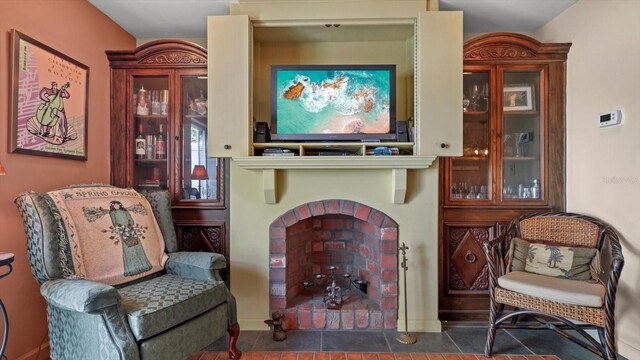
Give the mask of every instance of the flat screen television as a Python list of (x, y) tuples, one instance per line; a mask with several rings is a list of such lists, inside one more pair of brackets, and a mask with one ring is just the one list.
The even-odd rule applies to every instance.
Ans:
[(278, 141), (341, 141), (396, 140), (396, 88), (395, 65), (271, 65), (271, 139)]

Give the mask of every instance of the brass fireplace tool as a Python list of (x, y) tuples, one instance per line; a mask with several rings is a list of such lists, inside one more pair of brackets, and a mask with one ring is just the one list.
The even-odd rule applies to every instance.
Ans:
[(407, 262), (406, 251), (408, 248), (403, 241), (403, 243), (399, 249), (402, 253), (402, 260), (401, 264), (400, 264), (404, 271), (404, 308), (405, 328), (405, 332), (397, 336), (396, 340), (404, 344), (413, 344), (417, 342), (417, 338), (413, 335), (408, 332), (407, 302), (407, 285), (406, 274), (408, 269)]

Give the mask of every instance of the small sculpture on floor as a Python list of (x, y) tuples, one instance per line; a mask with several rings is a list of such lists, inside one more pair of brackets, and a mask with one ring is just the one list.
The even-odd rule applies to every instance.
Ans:
[(272, 319), (265, 320), (264, 322), (271, 328), (272, 332), (272, 339), (275, 341), (284, 341), (287, 337), (286, 330), (284, 327), (284, 316), (280, 311), (276, 311), (272, 313)]

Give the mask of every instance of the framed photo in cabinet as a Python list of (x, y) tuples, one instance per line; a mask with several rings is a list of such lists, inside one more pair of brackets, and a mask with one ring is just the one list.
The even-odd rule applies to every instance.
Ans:
[(89, 67), (13, 29), (12, 34), (12, 75), (11, 140), (12, 152), (83, 160), (87, 160), (87, 114)]
[(516, 85), (504, 86), (503, 97), (503, 109), (505, 112), (520, 111), (534, 111), (534, 105), (533, 92), (534, 84), (518, 84)]

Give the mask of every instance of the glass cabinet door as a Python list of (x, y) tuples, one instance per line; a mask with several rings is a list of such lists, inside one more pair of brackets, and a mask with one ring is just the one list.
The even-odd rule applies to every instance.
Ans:
[(182, 192), (181, 199), (186, 200), (197, 200), (220, 201), (220, 178), (221, 172), (218, 158), (207, 158), (207, 116), (208, 112), (207, 103), (207, 78), (203, 75), (185, 75), (181, 77), (182, 130), (182, 163), (181, 184)]
[(149, 191), (169, 188), (169, 160), (170, 149), (168, 145), (169, 113), (169, 76), (133, 76), (133, 83), (134, 89), (132, 103), (132, 113), (135, 138), (134, 148), (135, 158), (133, 171), (134, 177), (134, 188), (141, 191)]
[(489, 71), (481, 71), (465, 72), (463, 78), (463, 157), (451, 158), (450, 185), (448, 197), (449, 202), (489, 202), (492, 198), (491, 160), (490, 129), (490, 103)]
[(544, 137), (544, 103), (541, 99), (541, 87), (544, 86), (543, 82), (542, 69), (503, 69), (502, 74), (503, 93), (502, 100), (502, 151), (503, 155), (502, 168), (502, 200), (509, 202), (537, 202), (542, 201), (544, 196), (543, 171)]

